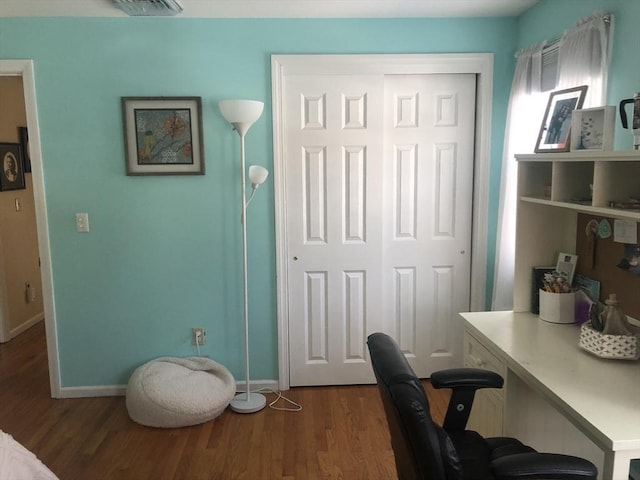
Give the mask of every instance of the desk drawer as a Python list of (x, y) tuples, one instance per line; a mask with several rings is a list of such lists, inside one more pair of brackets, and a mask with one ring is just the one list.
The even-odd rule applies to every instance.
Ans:
[[(471, 410), (467, 428), (474, 430), (486, 437), (502, 436), (504, 432), (504, 409), (505, 395), (503, 389), (481, 389), (476, 392), (474, 403)], [(464, 367), (480, 368), (492, 371), (501, 375), (505, 380), (506, 386), (506, 366), (501, 360), (465, 330), (464, 339)]]
[(465, 332), (464, 341), (464, 362), (466, 367), (481, 368), (495, 372), (506, 378), (506, 368), (504, 362), (503, 362), (476, 339), (467, 332)]

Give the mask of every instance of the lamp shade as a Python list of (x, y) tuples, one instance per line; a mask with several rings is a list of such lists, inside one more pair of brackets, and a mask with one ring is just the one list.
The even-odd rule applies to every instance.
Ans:
[(264, 103), (260, 101), (250, 100), (224, 100), (219, 102), (218, 106), (223, 117), (236, 128), (240, 136), (244, 136), (251, 126), (261, 115), (264, 107)]
[(267, 178), (269, 174), (268, 170), (261, 166), (255, 165), (251, 165), (249, 168), (248, 174), (252, 185), (257, 186), (262, 184)]

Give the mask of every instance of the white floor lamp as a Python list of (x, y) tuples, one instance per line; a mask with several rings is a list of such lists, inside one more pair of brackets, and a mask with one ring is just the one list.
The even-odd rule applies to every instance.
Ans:
[(254, 165), (249, 167), (249, 178), (251, 182), (252, 192), (248, 200), (246, 196), (245, 136), (252, 124), (261, 116), (264, 106), (263, 102), (250, 100), (225, 100), (218, 103), (222, 115), (234, 128), (240, 136), (241, 144), (240, 152), (241, 156), (242, 213), (241, 217), (242, 229), (243, 263), (244, 316), (246, 387), (246, 391), (235, 396), (230, 405), (232, 410), (239, 413), (251, 413), (256, 412), (264, 408), (266, 404), (266, 398), (261, 394), (250, 391), (249, 354), (249, 330), (247, 256), (247, 235), (246, 210), (259, 185), (265, 181), (269, 172), (263, 167)]

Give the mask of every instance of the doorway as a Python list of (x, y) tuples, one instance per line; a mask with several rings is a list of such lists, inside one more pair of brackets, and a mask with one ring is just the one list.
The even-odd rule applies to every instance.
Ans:
[(2, 143), (0, 158), (3, 169), (11, 172), (12, 165), (15, 169), (14, 186), (3, 180), (0, 192), (0, 315), (3, 319), (0, 329), (0, 343), (7, 342), (44, 319), (39, 263), (34, 201), (28, 153), (28, 134), (24, 103), (24, 92), (21, 76), (0, 76), (0, 139)]
[[(426, 377), (432, 370), (461, 363), (461, 330), (455, 327), (458, 311), (484, 307), (486, 206), (488, 151), (488, 123), (491, 93), (491, 55), (414, 55), (276, 56), (272, 58), (274, 108), (274, 175), (277, 225), (280, 388), (306, 384), (370, 383), (373, 379), (366, 351), (366, 334), (385, 330), (398, 340), (410, 361)], [(443, 239), (454, 235), (425, 235), (427, 222), (432, 232), (434, 218), (419, 219), (418, 204), (442, 201), (454, 204), (465, 190), (470, 197), (460, 205), (456, 228), (466, 227), (454, 245), (444, 247)], [(418, 118), (418, 113), (459, 114), (458, 101), (471, 108), (465, 116), (468, 139), (464, 152), (452, 152), (446, 134), (426, 143), (419, 139), (434, 135), (424, 129), (428, 123), (451, 124), (451, 118)], [(438, 244), (450, 251), (448, 260), (419, 258)], [(341, 256), (327, 248), (330, 235), (345, 254), (333, 274), (327, 265)], [(418, 183), (416, 163), (430, 156), (435, 169), (425, 168)], [(441, 83), (443, 95), (427, 108), (434, 81)], [(423, 188), (433, 175), (450, 184), (446, 196), (435, 182)], [(370, 258), (366, 269), (347, 264), (360, 255)], [(448, 86), (457, 77), (465, 78), (464, 93)], [(439, 217), (439, 229), (455, 217), (453, 209)], [(428, 261), (430, 272), (416, 276), (418, 263)], [(459, 300), (434, 303), (434, 294), (451, 299), (455, 289)], [(301, 172), (292, 170), (291, 157), (301, 156)], [(398, 127), (394, 138), (382, 134), (394, 121)], [(339, 168), (328, 168), (327, 157), (341, 158)], [(325, 213), (343, 210), (333, 226)], [(436, 321), (420, 322), (427, 311)], [(421, 122), (421, 128), (401, 128), (414, 122)], [(416, 242), (416, 228), (422, 230), (422, 242)], [(332, 134), (329, 125), (334, 119), (338, 127)], [(298, 131), (306, 130), (307, 138), (302, 142)], [(378, 222), (380, 216), (387, 216), (392, 222)], [(458, 162), (464, 155), (469, 159), (465, 166)], [(381, 154), (394, 161), (379, 162)], [(335, 193), (326, 189), (333, 181)], [(301, 123), (294, 129), (287, 122)], [(394, 232), (383, 226), (392, 223)], [(336, 89), (334, 102), (328, 100)], [(387, 242), (392, 237), (400, 242)]]
[[(33, 190), (33, 198), (35, 209), (37, 236), (43, 307), (44, 312), (51, 395), (54, 399), (60, 397), (60, 381), (57, 346), (56, 323), (53, 298), (53, 285), (49, 236), (40, 139), (37, 114), (37, 108), (33, 62), (29, 60), (0, 60), (0, 76), (20, 76), (22, 80), (27, 129), (29, 134), (29, 149), (32, 173), (31, 177)], [(8, 329), (4, 315), (0, 315), (0, 328), (4, 337), (8, 337)]]

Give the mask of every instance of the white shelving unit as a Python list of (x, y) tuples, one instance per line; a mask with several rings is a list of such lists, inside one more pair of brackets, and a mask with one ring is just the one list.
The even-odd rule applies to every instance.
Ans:
[(597, 216), (626, 219), (640, 222), (640, 210), (619, 209), (610, 207), (610, 202), (626, 201), (630, 197), (640, 197), (640, 151), (582, 151), (566, 153), (547, 153), (516, 155), (518, 163), (518, 197), (516, 235), (516, 259), (514, 285), (514, 312), (529, 312), (531, 305), (531, 267), (554, 265), (559, 251), (571, 253), (575, 250), (577, 218), (577, 213), (585, 213)]
[[(616, 469), (625, 473), (629, 462), (638, 452), (612, 454), (609, 433), (602, 440), (597, 428), (608, 429), (606, 422), (597, 421), (592, 418), (603, 411), (614, 423), (619, 416), (589, 405), (582, 412), (578, 404), (591, 396), (582, 392), (575, 398), (562, 400), (565, 388), (568, 392), (576, 385), (584, 386), (597, 369), (604, 369), (602, 376), (610, 381), (619, 381), (621, 368), (628, 369), (623, 375), (638, 376), (630, 363), (616, 369), (619, 374), (612, 376), (602, 360), (586, 356), (577, 347), (577, 328), (563, 328), (541, 321), (531, 313), (532, 267), (555, 265), (559, 251), (573, 253), (576, 249), (578, 213), (586, 213), (597, 217), (620, 218), (640, 222), (640, 211), (611, 208), (609, 202), (640, 196), (640, 151), (610, 152), (583, 151), (567, 153), (518, 155), (518, 195), (516, 233), (516, 251), (513, 312), (482, 312), (461, 314), (465, 319), (464, 356), (465, 366), (486, 368), (502, 374), (505, 379), (505, 390), (478, 391), (469, 421), (469, 426), (484, 435), (513, 435), (538, 449), (582, 456), (594, 462), (602, 472), (599, 478), (624, 478), (618, 474), (609, 473)], [(560, 380), (550, 380), (557, 374), (568, 375)], [(575, 383), (569, 380), (573, 375), (582, 381)], [(634, 383), (634, 389), (638, 383), (622, 381), (622, 385)], [(581, 374), (578, 368), (585, 368), (587, 373)], [(626, 393), (623, 397), (638, 397)]]

